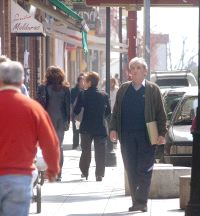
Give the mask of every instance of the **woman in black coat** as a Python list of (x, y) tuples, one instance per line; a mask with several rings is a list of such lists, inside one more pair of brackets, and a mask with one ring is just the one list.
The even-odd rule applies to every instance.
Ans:
[(91, 145), (93, 140), (94, 142), (95, 159), (96, 165), (96, 169), (95, 173), (97, 181), (101, 181), (104, 176), (105, 170), (105, 149), (107, 138), (106, 118), (110, 115), (111, 111), (109, 99), (108, 95), (104, 92), (98, 90), (97, 86), (99, 81), (99, 75), (95, 72), (89, 72), (85, 78), (85, 82), (88, 89), (80, 93), (77, 99), (77, 102), (74, 108), (74, 114), (77, 115), (81, 112), (81, 109), (84, 109), (83, 113), (83, 117), (80, 125), (81, 143), (82, 153), (80, 159), (79, 166), (82, 173), (82, 177), (88, 178), (90, 162), (91, 162)]
[(66, 84), (64, 71), (60, 68), (56, 66), (51, 66), (47, 68), (47, 69), (45, 85), (43, 85), (39, 86), (37, 94), (37, 98), (38, 100), (43, 106), (48, 113), (51, 119), (58, 136), (60, 143), (60, 151), (61, 155), (60, 162), (60, 172), (58, 176), (57, 181), (61, 181), (62, 168), (64, 160), (63, 153), (63, 144), (64, 134), (65, 130), (69, 128), (70, 118), (70, 94), (69, 85)]

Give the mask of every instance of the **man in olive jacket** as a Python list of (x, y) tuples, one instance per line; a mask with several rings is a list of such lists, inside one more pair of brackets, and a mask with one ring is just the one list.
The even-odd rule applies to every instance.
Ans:
[[(147, 65), (144, 59), (136, 57), (129, 61), (129, 67), (131, 74), (132, 80), (121, 85), (117, 94), (110, 125), (110, 138), (113, 142), (119, 139), (121, 146), (121, 151), (124, 164), (127, 174), (132, 200), (132, 205), (129, 209), (129, 211), (147, 211), (147, 201), (150, 188), (152, 172), (153, 168), (155, 151), (155, 146), (161, 144), (165, 144), (166, 124), (166, 116), (159, 87), (155, 84), (149, 81), (145, 80), (145, 76), (147, 75), (148, 71)], [(146, 123), (152, 122), (156, 121), (158, 130), (158, 137), (156, 143), (151, 144), (147, 130)]]

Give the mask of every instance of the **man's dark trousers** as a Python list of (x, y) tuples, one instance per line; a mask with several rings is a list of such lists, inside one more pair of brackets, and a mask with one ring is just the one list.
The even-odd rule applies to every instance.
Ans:
[(142, 130), (137, 130), (139, 131), (134, 131), (129, 133), (127, 132), (123, 132), (122, 135), (121, 144), (121, 148), (122, 156), (125, 168), (127, 173), (130, 190), (131, 195), (133, 203), (137, 202), (142, 204), (146, 204), (147, 202), (150, 189), (151, 180), (154, 161), (155, 147), (150, 144), (149, 141), (147, 132)]

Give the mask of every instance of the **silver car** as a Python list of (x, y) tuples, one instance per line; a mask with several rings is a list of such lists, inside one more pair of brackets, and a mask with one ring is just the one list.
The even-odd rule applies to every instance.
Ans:
[(198, 88), (196, 87), (192, 87), (187, 90), (187, 91), (181, 98), (174, 110), (168, 124), (168, 131), (166, 135), (166, 143), (164, 151), (164, 162), (168, 163), (172, 163), (173, 165), (184, 166), (191, 166), (192, 148), (193, 139), (192, 135), (190, 131), (192, 123), (192, 121), (196, 114), (196, 110), (198, 105)]

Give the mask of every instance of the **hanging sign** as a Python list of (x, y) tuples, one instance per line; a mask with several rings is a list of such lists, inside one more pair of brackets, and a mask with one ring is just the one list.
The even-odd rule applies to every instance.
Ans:
[(43, 34), (43, 24), (38, 21), (30, 14), (19, 5), (12, 0), (11, 1), (11, 33), (31, 34), (32, 33)]

